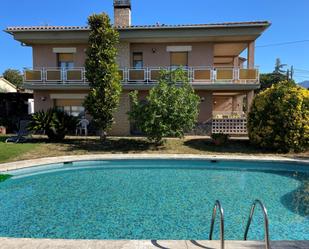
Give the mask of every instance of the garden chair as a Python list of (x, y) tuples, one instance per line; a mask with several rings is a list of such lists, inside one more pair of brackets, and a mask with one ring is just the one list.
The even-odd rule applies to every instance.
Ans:
[(88, 128), (89, 122), (86, 118), (82, 118), (79, 122), (76, 129), (76, 135), (80, 134), (81, 136), (83, 133), (83, 131), (86, 137), (88, 134)]
[(29, 124), (29, 120), (21, 120), (19, 124), (19, 131), (18, 131), (16, 136), (9, 137), (5, 142), (8, 143), (22, 143), (26, 141), (28, 136), (30, 135), (30, 133), (27, 128), (28, 124)]

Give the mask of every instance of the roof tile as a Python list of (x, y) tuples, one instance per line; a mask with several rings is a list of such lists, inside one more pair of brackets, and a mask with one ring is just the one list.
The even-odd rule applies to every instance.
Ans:
[[(186, 24), (168, 25), (164, 24), (146, 25), (119, 26), (115, 27), (120, 30), (129, 29), (157, 29), (180, 28), (201, 28), (224, 27), (228, 27), (251, 26), (255, 26), (260, 25), (267, 26), (271, 24), (267, 21), (253, 21), (249, 22), (229, 22), (221, 23), (199, 24)], [(44, 26), (17, 26), (9, 27), (5, 30), (8, 32), (12, 32), (33, 31), (69, 31), (67, 30), (74, 31), (85, 31), (89, 30), (89, 26), (51, 26), (48, 25)]]

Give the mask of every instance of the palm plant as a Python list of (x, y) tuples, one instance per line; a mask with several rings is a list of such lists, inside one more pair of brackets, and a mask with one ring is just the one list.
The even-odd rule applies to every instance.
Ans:
[(75, 129), (78, 121), (76, 117), (71, 116), (64, 112), (56, 108), (50, 108), (46, 112), (42, 111), (37, 112), (31, 116), (32, 118), (27, 128), (31, 131), (44, 131), (45, 133), (51, 141), (58, 141), (63, 140), (68, 132)]

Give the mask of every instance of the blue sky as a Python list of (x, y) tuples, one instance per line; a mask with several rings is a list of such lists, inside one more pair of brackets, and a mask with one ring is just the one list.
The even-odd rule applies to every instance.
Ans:
[[(204, 23), (267, 20), (273, 25), (257, 40), (257, 46), (294, 41), (309, 40), (309, 0), (284, 1), (272, 0), (223, 0), (219, 1), (209, 0), (132, 0), (133, 7), (132, 12), (132, 24), (154, 24), (158, 22), (162, 24), (177, 24)], [(6, 0), (1, 0), (0, 27), (2, 31), (9, 26), (36, 25), (85, 25), (87, 17), (92, 13), (107, 12), (113, 18), (112, 0)], [(260, 68), (262, 72), (269, 72), (273, 70), (275, 59), (280, 57), (281, 61), (296, 68), (295, 77), (297, 81), (309, 80), (309, 41), (281, 46), (257, 47), (256, 56), (256, 63)], [(0, 34), (0, 74), (7, 68), (15, 68), (20, 69), (32, 65), (32, 53), (31, 48), (21, 47), (19, 43), (13, 40), (11, 36), (1, 31)]]

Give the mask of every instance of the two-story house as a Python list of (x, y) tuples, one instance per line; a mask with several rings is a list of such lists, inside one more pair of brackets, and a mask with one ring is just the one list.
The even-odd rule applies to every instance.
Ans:
[[(131, 0), (114, 0), (114, 25), (120, 33), (120, 43), (118, 47), (118, 60), (123, 88), (121, 99), (111, 134), (116, 135), (129, 135), (135, 131), (128, 118), (127, 113), (130, 109), (129, 91), (139, 90), (141, 99), (145, 97), (150, 89), (156, 84), (160, 69), (165, 68), (172, 69), (182, 65), (188, 73), (189, 80), (201, 100), (198, 120), (201, 125), (213, 120), (213, 132), (220, 132), (241, 134), (245, 132), (245, 115), (251, 104), (255, 89), (259, 88), (259, 72), (255, 65), (255, 41), (271, 24), (266, 21), (181, 25), (167, 25), (161, 24), (140, 26), (131, 24)], [(58, 107), (73, 115), (84, 115), (83, 101), (89, 90), (89, 86), (85, 77), (84, 63), (89, 33), (89, 27), (73, 26), (31, 26), (29, 27), (9, 27), (5, 30), (24, 46), (31, 46), (33, 50), (33, 67), (24, 69), (24, 86), (34, 91), (35, 110), (45, 110), (51, 107)], [(245, 54), (244, 58), (240, 56)]]

